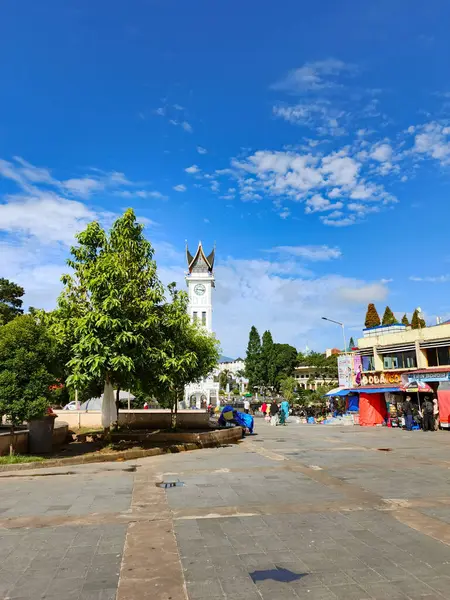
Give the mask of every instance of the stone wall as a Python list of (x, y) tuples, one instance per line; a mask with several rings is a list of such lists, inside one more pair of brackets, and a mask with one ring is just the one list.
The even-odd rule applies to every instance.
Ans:
[[(165, 410), (161, 409), (155, 410), (120, 410), (119, 415), (119, 425), (124, 426), (128, 426), (133, 429), (168, 429), (171, 425), (171, 417), (170, 410)], [(54, 411), (58, 416), (57, 420), (62, 420), (68, 423), (71, 429), (88, 428), (101, 428), (101, 411)], [(208, 429), (209, 415), (206, 411), (198, 410), (179, 410), (177, 418), (177, 425), (179, 429), (189, 430), (198, 429)]]
[[(53, 447), (57, 448), (65, 442), (68, 434), (69, 427), (67, 423), (62, 421), (55, 422), (55, 427), (53, 433)], [(15, 433), (15, 452), (18, 454), (28, 454), (28, 429), (23, 429)], [(0, 456), (8, 455), (11, 437), (10, 431), (2, 428), (0, 431)]]

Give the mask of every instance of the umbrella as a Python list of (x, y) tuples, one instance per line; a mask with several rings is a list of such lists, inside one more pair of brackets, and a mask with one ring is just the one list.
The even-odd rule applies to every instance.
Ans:
[[(325, 396), (338, 396), (343, 395), (342, 393), (342, 392), (347, 389), (343, 387), (338, 387), (334, 388), (325, 394)], [(348, 395), (346, 394), (345, 394), (344, 395)]]
[(412, 381), (406, 385), (401, 387), (401, 391), (408, 392), (414, 392), (418, 393), (420, 392), (429, 393), (433, 393), (433, 389), (426, 383), (421, 381)]

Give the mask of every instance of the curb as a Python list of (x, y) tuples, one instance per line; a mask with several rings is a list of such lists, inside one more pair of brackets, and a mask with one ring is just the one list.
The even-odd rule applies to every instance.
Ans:
[[(228, 439), (222, 441), (216, 440), (205, 442), (177, 444), (164, 448), (138, 449), (133, 449), (108, 453), (98, 454), (88, 454), (84, 456), (45, 460), (41, 462), (20, 463), (0, 466), (0, 475), (5, 472), (48, 468), (72, 465), (95, 463), (124, 461), (166, 454), (197, 450), (204, 448), (220, 447), (233, 441)], [(235, 442), (242, 437), (242, 432), (241, 428), (236, 427), (236, 438)]]

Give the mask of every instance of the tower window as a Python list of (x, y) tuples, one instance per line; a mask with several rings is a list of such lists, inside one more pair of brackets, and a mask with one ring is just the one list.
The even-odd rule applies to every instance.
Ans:
[(202, 312), (202, 325), (205, 326), (206, 326), (206, 312)]

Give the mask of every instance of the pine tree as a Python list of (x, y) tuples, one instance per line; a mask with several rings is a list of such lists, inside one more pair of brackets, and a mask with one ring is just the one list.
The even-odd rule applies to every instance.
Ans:
[(392, 311), (389, 306), (386, 306), (386, 307), (382, 320), (382, 325), (385, 326), (396, 324), (398, 323), (397, 319)]
[(274, 385), (274, 382), (276, 371), (274, 359), (274, 345), (272, 336), (270, 331), (266, 330), (262, 337), (262, 362), (263, 382), (266, 386), (270, 386)]
[(246, 364), (246, 375), (249, 380), (249, 389), (253, 390), (254, 387), (262, 384), (263, 380), (263, 373), (262, 352), (260, 336), (255, 326), (252, 326), (250, 331), (245, 364)]
[(380, 325), (381, 323), (379, 316), (374, 304), (370, 303), (367, 310), (365, 321), (365, 327), (368, 328), (372, 328)]
[(21, 298), (24, 294), (24, 289), (20, 286), (4, 278), (0, 278), (0, 325), (5, 324), (12, 320), (17, 316), (23, 313), (22, 306), (23, 303)]
[(412, 329), (418, 329), (425, 328), (426, 326), (425, 320), (419, 317), (419, 313), (417, 309), (416, 309), (413, 314), (411, 322), (411, 325)]
[(356, 347), (353, 337), (351, 337), (349, 343), (349, 348), (351, 349), (355, 347)]
[(406, 326), (410, 326), (409, 320), (408, 319), (406, 313), (405, 313), (402, 318), (401, 321), (402, 324)]

